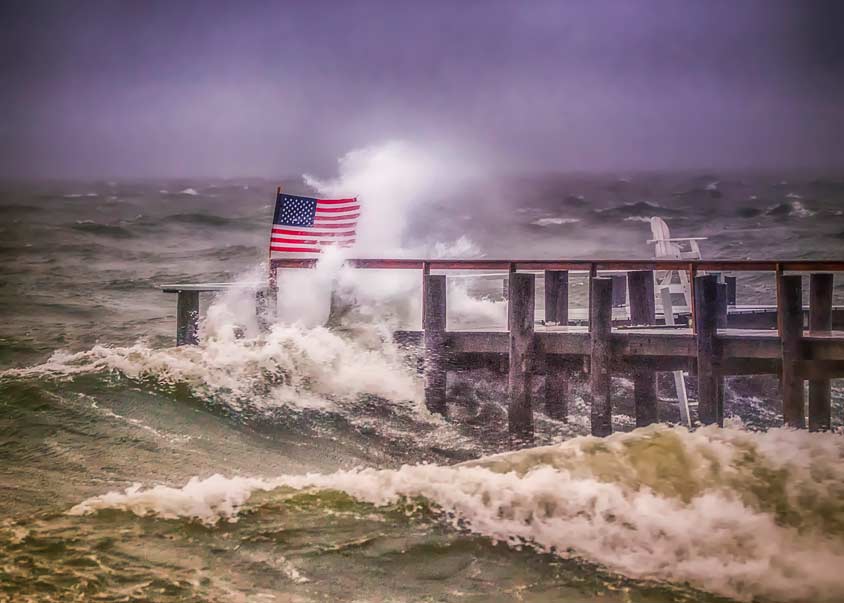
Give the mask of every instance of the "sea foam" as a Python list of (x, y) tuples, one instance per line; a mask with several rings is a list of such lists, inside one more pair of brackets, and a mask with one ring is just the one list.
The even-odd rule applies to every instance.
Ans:
[(633, 578), (693, 584), (697, 588), (742, 600), (839, 602), (844, 596), (844, 579), (839, 575), (844, 559), (844, 444), (840, 436), (782, 429), (757, 434), (738, 428), (709, 427), (690, 432), (682, 428), (653, 426), (603, 439), (579, 437), (558, 445), (502, 454), (455, 466), (408, 465), (396, 470), (365, 469), (267, 479), (215, 476), (202, 480), (195, 478), (182, 488), (160, 486), (144, 489), (137, 486), (86, 500), (70, 510), (70, 514), (90, 514), (102, 509), (120, 509), (137, 514), (198, 520), (212, 525), (222, 520), (234, 521), (252, 492), (282, 488), (339, 490), (372, 505), (392, 504), (406, 498), (423, 498), (438, 506), (453, 525), (517, 547), (526, 544), (565, 557), (580, 557)]

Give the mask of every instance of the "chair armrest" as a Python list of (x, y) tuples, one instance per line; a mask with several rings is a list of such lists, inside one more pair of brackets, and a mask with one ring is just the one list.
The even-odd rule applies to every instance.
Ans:
[(656, 243), (661, 242), (680, 242), (695, 241), (708, 240), (708, 237), (689, 237), (685, 238), (679, 238), (657, 239), (652, 239), (647, 241), (648, 244)]

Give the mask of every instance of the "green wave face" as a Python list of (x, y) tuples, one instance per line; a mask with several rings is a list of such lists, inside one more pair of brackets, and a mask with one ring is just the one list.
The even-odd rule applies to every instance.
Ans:
[(566, 559), (528, 547), (509, 547), (452, 524), (440, 508), (419, 497), (377, 507), (336, 490), (298, 490), (282, 487), (252, 495), (240, 510), (236, 521), (222, 521), (209, 525), (193, 520), (163, 519), (154, 514), (141, 517), (111, 508), (83, 516), (55, 515), (36, 517), (24, 522), (6, 522), (0, 529), (0, 553), (6, 561), (0, 569), (0, 591), (18, 600), (63, 601), (79, 599), (173, 601), (283, 600), (300, 601), (419, 601), (464, 599), (471, 601), (569, 601), (597, 600), (621, 603), (632, 599), (653, 602), (722, 600), (688, 587), (628, 579), (577, 559)]

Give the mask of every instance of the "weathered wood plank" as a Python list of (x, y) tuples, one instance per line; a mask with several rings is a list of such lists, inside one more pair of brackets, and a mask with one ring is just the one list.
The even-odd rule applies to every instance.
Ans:
[(445, 415), (447, 407), (446, 388), (446, 367), (447, 361), (446, 328), (447, 292), (445, 275), (428, 275), (424, 278), (426, 282), (423, 324), (424, 333), (425, 367), (424, 371), (425, 381), (424, 392), (426, 405), (429, 411)]
[(623, 275), (611, 275), (612, 283), (612, 305), (616, 308), (627, 306), (627, 276), (622, 274)]
[(545, 271), (545, 323), (568, 325), (569, 305), (568, 293), (569, 285), (569, 276), (567, 271)]
[(605, 278), (590, 278), (590, 304), (591, 314), (590, 335), (591, 339), (590, 354), (591, 431), (593, 436), (606, 436), (612, 434), (612, 414), (610, 394), (610, 364), (612, 359), (610, 342), (612, 311), (612, 280)]
[(786, 275), (778, 274), (778, 311), (781, 334), (781, 355), (782, 359), (781, 386), (783, 401), (783, 417), (786, 425), (797, 428), (805, 428), (805, 406), (803, 380), (796, 372), (797, 363), (800, 359), (801, 341), (803, 326), (802, 297), (802, 277), (798, 275)]
[(269, 331), (271, 325), (274, 320), (274, 316), (271, 316), (270, 303), (270, 294), (268, 289), (260, 289), (255, 292), (255, 305), (256, 319), (258, 327), (261, 332), (265, 332)]
[(561, 361), (562, 357), (556, 356), (546, 357), (545, 393), (545, 412), (550, 418), (567, 421), (570, 389), (570, 378), (571, 374), (568, 363)]
[(737, 303), (737, 277), (733, 276), (725, 276), (724, 281), (727, 286), (727, 302), (729, 306), (735, 306)]
[[(645, 260), (615, 259), (505, 260), (441, 259), (437, 260), (384, 258), (353, 258), (345, 261), (348, 266), (365, 269), (421, 269), (427, 260), (434, 270), (460, 269), (469, 270), (506, 270), (511, 263), (519, 270), (570, 270), (589, 271), (593, 268), (598, 271), (661, 270), (687, 270), (691, 268), (694, 272), (707, 271), (738, 272), (770, 272), (780, 267), (783, 271), (806, 272), (844, 272), (844, 260), (798, 260), (788, 261), (766, 260)], [(313, 268), (318, 260), (309, 258), (277, 258), (270, 261), (271, 268)]]
[(186, 291), (178, 291), (177, 306), (177, 327), (176, 346), (199, 344), (198, 333), (199, 309), (199, 291)]
[(696, 330), (698, 394), (698, 412), (700, 421), (703, 425), (717, 423), (719, 418), (718, 400), (717, 349), (716, 333), (717, 329), (717, 278), (713, 275), (697, 276), (694, 281), (695, 293), (695, 302), (694, 315)]
[[(656, 320), (654, 290), (654, 271), (634, 271), (627, 274), (627, 282), (629, 287), (630, 309), (631, 323), (637, 325), (653, 325)], [(656, 378), (653, 367), (641, 362), (641, 367), (635, 371), (632, 377), (634, 389), (635, 418), (637, 427), (647, 426), (658, 421)]]
[(509, 397), (508, 420), (512, 446), (517, 447), (532, 444), (533, 440), (532, 391), (532, 379), (536, 357), (536, 345), (534, 336), (535, 298), (535, 278), (534, 274), (512, 273), (510, 277), (509, 300), (508, 309), (510, 330), (509, 335), (509, 372), (508, 385)]
[[(832, 273), (813, 273), (810, 277), (810, 304), (809, 327), (810, 332), (829, 332), (832, 328), (832, 305), (834, 286), (834, 277)], [(823, 379), (810, 379), (809, 384), (809, 431), (828, 431), (831, 427), (831, 383), (828, 377)]]

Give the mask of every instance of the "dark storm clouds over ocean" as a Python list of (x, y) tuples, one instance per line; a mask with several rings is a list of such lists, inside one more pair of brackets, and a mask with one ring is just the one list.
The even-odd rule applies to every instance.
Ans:
[(279, 176), (332, 170), (334, 159), (350, 149), (397, 138), (450, 145), (500, 170), (570, 170), (783, 167), (840, 167), (844, 151), (844, 7), (836, 0), (791, 2), (778, 0), (601, 2), (196, 2), (56, 2), (11, 0), (0, 6), (0, 175), (8, 177)]

